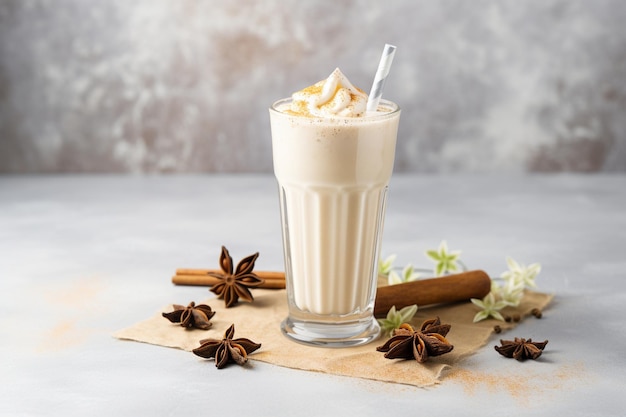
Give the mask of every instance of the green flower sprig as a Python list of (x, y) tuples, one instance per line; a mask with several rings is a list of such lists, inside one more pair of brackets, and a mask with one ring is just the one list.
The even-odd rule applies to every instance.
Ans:
[(496, 301), (496, 298), (493, 292), (489, 292), (482, 300), (474, 298), (470, 299), (472, 303), (481, 308), (481, 310), (474, 316), (473, 322), (477, 322), (491, 317), (504, 322), (504, 318), (499, 311), (508, 305), (503, 300)]
[(496, 285), (492, 286), (492, 291), (495, 286), (496, 293), (508, 306), (517, 307), (520, 303), (523, 296), (524, 291), (525, 287), (523, 283), (512, 280), (507, 280), (504, 286), (500, 286)]
[(535, 279), (541, 270), (541, 265), (537, 263), (534, 263), (528, 266), (520, 264), (510, 257), (507, 257), (506, 260), (509, 270), (501, 274), (501, 278), (510, 282), (514, 282), (515, 285), (520, 284), (525, 287), (536, 287)]
[(536, 287), (535, 279), (541, 269), (540, 264), (536, 263), (532, 264), (527, 267), (518, 263), (507, 255), (506, 260), (509, 270), (502, 273), (500, 278), (504, 281), (504, 285), (500, 285), (493, 279), (490, 293), (484, 299), (471, 299), (472, 303), (482, 309), (475, 316), (473, 321), (476, 322), (492, 317), (498, 320), (504, 321), (502, 314), (498, 311), (508, 306), (517, 307), (520, 303), (523, 297), (525, 288), (530, 287)]
[(410, 321), (414, 316), (418, 309), (418, 306), (414, 304), (414, 305), (404, 307), (397, 312), (395, 306), (392, 306), (387, 315), (385, 319), (377, 319), (382, 331), (386, 334), (391, 334), (394, 330), (399, 328), (402, 324)]
[(462, 251), (449, 251), (446, 240), (442, 240), (437, 250), (428, 250), (424, 253), (436, 263), (434, 270), (435, 276), (441, 276), (448, 272), (455, 272), (459, 270), (459, 258)]
[[(436, 276), (440, 276), (446, 273), (467, 269), (460, 259), (460, 255), (461, 251), (449, 251), (446, 240), (442, 240), (438, 249), (432, 249), (425, 252), (428, 257), (437, 263), (433, 271)], [(391, 285), (414, 281), (422, 277), (411, 264), (407, 264), (400, 274), (394, 270), (394, 263), (397, 257), (397, 254), (391, 254), (384, 259), (380, 258), (378, 264), (378, 274), (388, 278), (388, 284)]]

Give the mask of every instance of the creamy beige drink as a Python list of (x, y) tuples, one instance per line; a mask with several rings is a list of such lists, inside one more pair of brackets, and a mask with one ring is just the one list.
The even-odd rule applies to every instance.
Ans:
[(365, 113), (367, 95), (352, 85), (338, 69), (325, 80), (294, 94), (292, 98), (278, 101), (270, 110), (274, 169), (279, 186), (288, 295), (290, 311), (282, 330), (296, 340), (320, 345), (337, 346), (363, 343), (378, 337), (379, 329), (372, 315), (377, 275), (377, 261), (382, 229), (387, 188), (393, 168), (396, 138), (400, 111), (394, 103), (383, 101), (376, 112)]

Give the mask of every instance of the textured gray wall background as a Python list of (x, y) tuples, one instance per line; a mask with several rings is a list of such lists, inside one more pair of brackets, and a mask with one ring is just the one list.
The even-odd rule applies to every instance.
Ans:
[(385, 41), (399, 46), (384, 96), (403, 106), (396, 171), (445, 172), (626, 171), (626, 0), (557, 0), (319, 1), (252, 1), (134, 0), (87, 1), (0, 0), (0, 172), (270, 172), (272, 164), (267, 107), (271, 102), (327, 76), (338, 65), (355, 84), (368, 91)]

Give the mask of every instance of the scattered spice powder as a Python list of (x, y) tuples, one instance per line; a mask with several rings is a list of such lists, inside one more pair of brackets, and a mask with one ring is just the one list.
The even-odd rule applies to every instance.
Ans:
[[(568, 387), (570, 383), (589, 378), (583, 364), (579, 362), (561, 365), (545, 373), (534, 372), (526, 370), (522, 372), (511, 372), (504, 369), (499, 373), (473, 370), (462, 368), (453, 368), (443, 377), (448, 381), (462, 385), (465, 395), (476, 395), (479, 391), (498, 392), (505, 392), (520, 404), (526, 406), (535, 405), (540, 398), (539, 394), (545, 394), (550, 391), (561, 392)], [(536, 384), (538, 380), (542, 381), (541, 385)], [(549, 379), (545, 374), (549, 372)]]
[(105, 289), (102, 280), (96, 277), (82, 277), (64, 287), (59, 287), (55, 286), (45, 291), (45, 295), (49, 303), (66, 307), (70, 307), (79, 308), (83, 310), (88, 308), (91, 312), (98, 308), (97, 299)]
[(67, 349), (74, 348), (81, 345), (95, 332), (91, 329), (80, 326), (78, 320), (74, 319), (60, 320), (56, 325), (43, 334), (42, 340), (37, 348), (38, 353), (61, 351)]
[(45, 308), (57, 311), (67, 311), (68, 318), (62, 318), (42, 334), (42, 339), (35, 350), (39, 353), (54, 351), (60, 351), (80, 346), (96, 333), (90, 320), (106, 309), (98, 298), (105, 289), (99, 277), (82, 277), (63, 287), (53, 286), (43, 291), (45, 298)]

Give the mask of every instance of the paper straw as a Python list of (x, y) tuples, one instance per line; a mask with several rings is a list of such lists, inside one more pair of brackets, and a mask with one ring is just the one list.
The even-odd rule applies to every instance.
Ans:
[(379, 63), (379, 64), (371, 90), (368, 98), (367, 107), (367, 111), (376, 111), (381, 98), (385, 82), (389, 73), (390, 69), (395, 53), (396, 47), (386, 43)]

